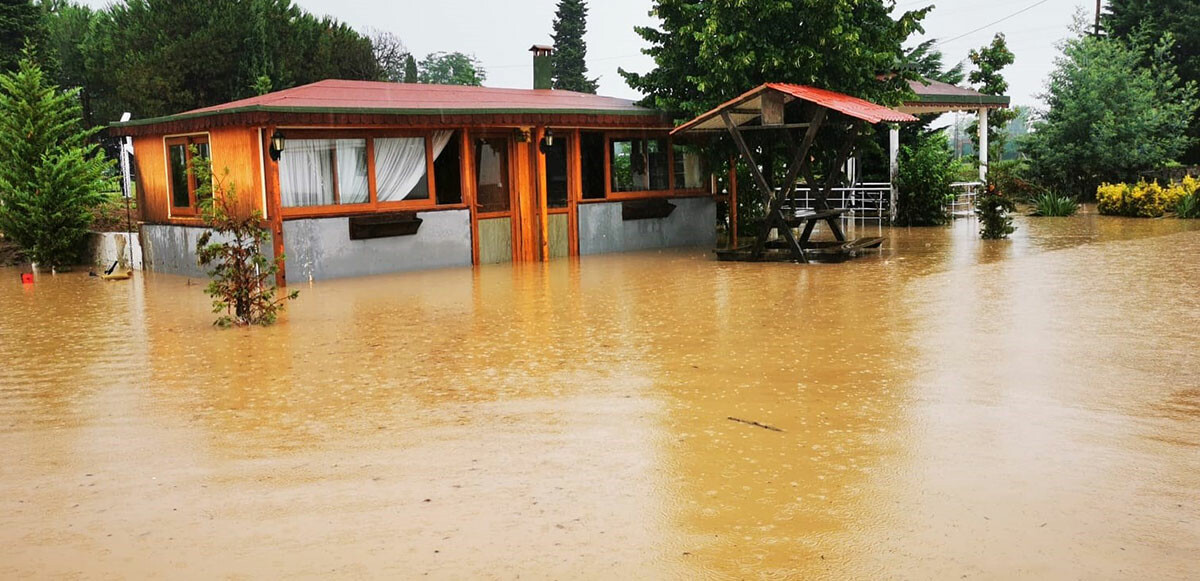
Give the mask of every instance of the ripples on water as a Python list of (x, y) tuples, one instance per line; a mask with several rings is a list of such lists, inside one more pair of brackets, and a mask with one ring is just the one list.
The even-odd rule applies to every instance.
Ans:
[[(152, 275), (109, 284), (80, 273), (41, 276), (33, 287), (20, 286), (16, 270), (0, 270), (0, 514), (4, 514), (2, 576), (316, 576), (797, 578), (994, 576), (1183, 578), (1192, 574), (1200, 540), (1200, 363), (1199, 224), (1172, 220), (1124, 220), (1089, 216), (1021, 221), (1014, 241), (983, 243), (966, 220), (948, 228), (895, 230), (880, 254), (841, 265), (717, 264), (702, 250), (591, 257), (542, 265), (484, 267), (334, 281), (305, 286), (280, 325), (265, 329), (212, 330), (208, 302), (196, 280)], [(729, 417), (778, 427), (773, 432)]]

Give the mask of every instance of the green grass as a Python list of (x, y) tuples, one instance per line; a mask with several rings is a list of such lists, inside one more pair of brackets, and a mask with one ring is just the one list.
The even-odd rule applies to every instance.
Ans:
[(1057, 195), (1052, 193), (1044, 193), (1033, 197), (1031, 201), (1033, 205), (1033, 210), (1030, 215), (1044, 217), (1068, 217), (1073, 215), (1079, 210), (1079, 205), (1077, 201), (1070, 197)]

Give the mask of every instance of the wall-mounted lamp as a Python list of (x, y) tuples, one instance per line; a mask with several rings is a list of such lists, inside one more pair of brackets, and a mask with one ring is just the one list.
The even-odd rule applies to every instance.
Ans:
[(270, 139), (269, 155), (273, 161), (279, 161), (281, 154), (285, 147), (285, 137), (280, 130), (276, 129)]
[(543, 155), (548, 153), (549, 149), (553, 147), (553, 142), (554, 138), (553, 129), (547, 128), (543, 137), (539, 145), (539, 149)]

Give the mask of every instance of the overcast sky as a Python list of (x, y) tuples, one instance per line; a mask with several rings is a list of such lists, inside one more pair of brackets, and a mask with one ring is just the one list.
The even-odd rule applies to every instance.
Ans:
[[(532, 84), (531, 58), (527, 50), (531, 44), (549, 44), (556, 0), (293, 0), (312, 13), (334, 16), (360, 30), (375, 28), (396, 33), (416, 56), (436, 51), (458, 51), (475, 54), (486, 68), (488, 86), (527, 88)], [(1067, 36), (1074, 12), (1087, 3), (1090, 16), (1095, 7), (1091, 1), (1069, 0), (900, 0), (898, 8), (905, 10), (936, 5), (924, 24), (927, 32), (920, 38), (935, 38), (946, 41), (941, 47), (950, 63), (965, 59), (969, 50), (987, 43), (996, 32), (1004, 32), (1017, 61), (1005, 73), (1015, 105), (1040, 105), (1038, 98), (1057, 52), (1054, 44)], [(590, 5), (587, 40), (589, 73), (600, 78), (599, 93), (612, 96), (638, 98), (617, 73), (617, 67), (642, 73), (652, 67), (652, 61), (639, 52), (646, 45), (633, 31), (634, 26), (656, 24), (648, 14), (652, 0), (591, 0)], [(1023, 13), (959, 38), (954, 38), (1027, 9)], [(112, 0), (85, 0), (94, 7), (110, 4)]]

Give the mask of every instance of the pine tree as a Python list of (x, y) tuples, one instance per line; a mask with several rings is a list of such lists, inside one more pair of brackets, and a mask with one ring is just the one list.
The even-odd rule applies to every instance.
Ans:
[(587, 49), (584, 37), (586, 30), (587, 7), (585, 0), (560, 0), (553, 25), (554, 51), (552, 55), (553, 71), (553, 88), (588, 93), (596, 93), (598, 79), (587, 79), (586, 53)]
[(408, 54), (405, 60), (405, 64), (404, 83), (414, 84), (419, 82), (419, 74), (416, 61), (412, 54)]
[(46, 41), (46, 31), (40, 7), (29, 0), (0, 0), (0, 73), (15, 70), (17, 66), (22, 47), (29, 42), (40, 49)]
[(88, 142), (97, 130), (83, 129), (77, 90), (61, 91), (47, 81), (43, 72), (34, 62), (31, 47), (23, 51), (17, 70), (0, 76), (0, 231), (19, 246), (29, 260), (53, 267), (72, 263), (92, 220), (91, 208), (103, 201), (104, 174), (111, 165), (96, 144)]

